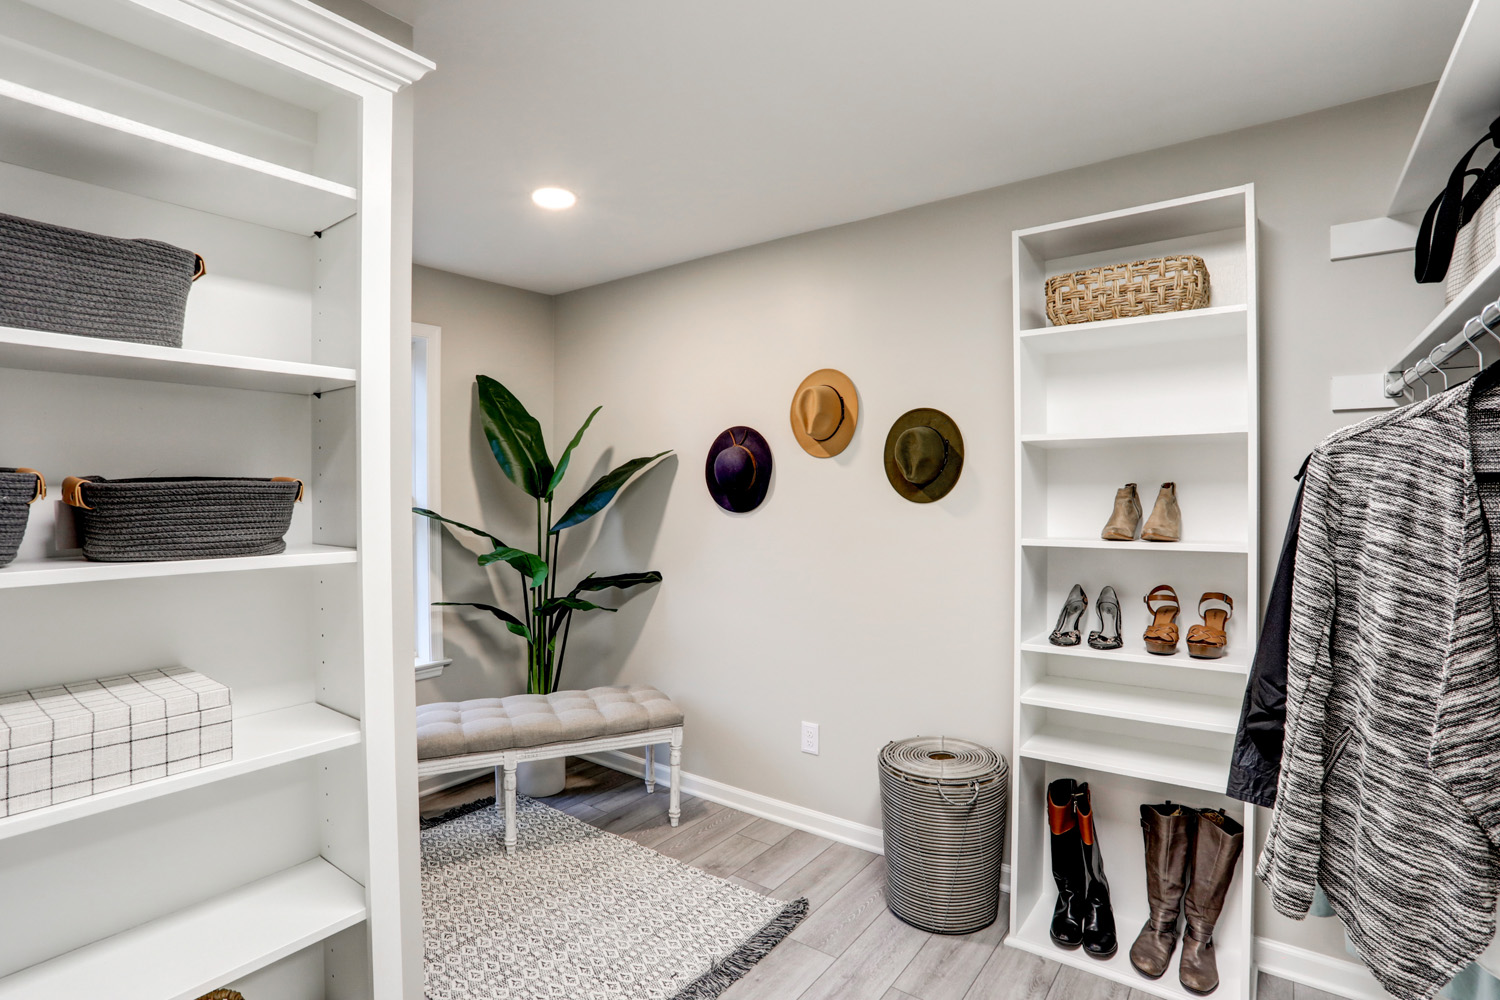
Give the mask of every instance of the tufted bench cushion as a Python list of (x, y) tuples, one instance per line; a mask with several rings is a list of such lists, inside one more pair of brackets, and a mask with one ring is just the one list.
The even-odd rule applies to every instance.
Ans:
[(531, 747), (682, 725), (683, 713), (668, 697), (647, 684), (624, 687), (598, 687), (586, 690), (561, 691), (548, 695), (525, 695), (428, 704), (417, 706), (417, 736), (419, 760)]

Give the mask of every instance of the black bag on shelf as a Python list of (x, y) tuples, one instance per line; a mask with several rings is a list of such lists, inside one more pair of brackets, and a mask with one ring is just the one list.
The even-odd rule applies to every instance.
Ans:
[(25, 468), (0, 468), (0, 567), (7, 565), (14, 560), (28, 523), (30, 504), (46, 496), (45, 480), (37, 471)]
[[(1415, 248), (1415, 278), (1418, 283), (1437, 283), (1446, 278), (1460, 229), (1478, 214), (1480, 208), (1500, 184), (1500, 155), (1484, 169), (1470, 168), (1469, 163), (1481, 145), (1492, 141), (1500, 150), (1500, 118), (1496, 118), (1483, 137), (1472, 145), (1455, 166), (1444, 189), (1426, 210), (1419, 231)], [(1475, 181), (1465, 192), (1465, 184), (1471, 176)]]
[(282, 554), (286, 547), (284, 537), (290, 525), (294, 504), (303, 498), (303, 485), (298, 479), (269, 479), (194, 477), (120, 479), (69, 476), (63, 483), (63, 502), (73, 508), (84, 557), (92, 561), (135, 562)]
[(163, 242), (141, 239), (120, 239), (0, 214), (0, 325), (160, 346), (181, 347), (186, 303), (191, 284), (205, 273), (201, 256)]

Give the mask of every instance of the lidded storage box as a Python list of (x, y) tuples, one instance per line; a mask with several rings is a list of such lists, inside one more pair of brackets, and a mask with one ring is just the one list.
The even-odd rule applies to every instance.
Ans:
[(0, 696), (0, 818), (231, 760), (232, 756), (231, 696), (229, 688), (197, 672), (178, 666)]
[(46, 496), (46, 486), (44, 478), (35, 470), (24, 468), (0, 468), (0, 568), (14, 561), (28, 523), (30, 505)]
[(191, 284), (204, 274), (204, 260), (193, 252), (154, 240), (113, 238), (0, 213), (0, 325), (168, 347), (181, 347), (186, 304)]
[(63, 501), (73, 508), (83, 554), (89, 561), (134, 562), (272, 555), (286, 551), (284, 537), (290, 526), (294, 504), (303, 498), (302, 482), (292, 478), (263, 479), (186, 477), (108, 480), (102, 477), (67, 477), (63, 485)]
[(1008, 764), (1002, 756), (981, 744), (950, 737), (919, 737), (886, 744), (879, 759), (885, 852), (888, 872), (887, 902), (893, 914), (909, 924), (932, 933), (966, 934), (987, 926), (997, 918), (1008, 793)]

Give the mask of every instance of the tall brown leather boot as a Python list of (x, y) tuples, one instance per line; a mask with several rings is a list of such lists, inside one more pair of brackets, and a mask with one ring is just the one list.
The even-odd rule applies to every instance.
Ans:
[(1206, 995), (1218, 988), (1219, 982), (1212, 935), (1234, 875), (1243, 844), (1243, 827), (1233, 819), (1216, 810), (1199, 811), (1192, 866), (1192, 882), (1185, 896), (1186, 927), (1180, 963), (1180, 982), (1183, 987), (1194, 994)]
[(1165, 973), (1177, 944), (1178, 924), (1182, 902), (1188, 883), (1194, 829), (1197, 818), (1195, 810), (1168, 802), (1160, 805), (1141, 804), (1140, 813), (1145, 845), (1145, 863), (1149, 916), (1130, 951), (1131, 963), (1142, 975), (1157, 980)]
[(1159, 542), (1175, 542), (1181, 539), (1181, 516), (1174, 481), (1162, 484), (1152, 511), (1146, 522), (1141, 534), (1143, 540)]
[(1117, 490), (1112, 514), (1101, 533), (1101, 538), (1105, 540), (1130, 541), (1135, 539), (1136, 531), (1141, 522), (1142, 510), (1135, 483), (1129, 483)]

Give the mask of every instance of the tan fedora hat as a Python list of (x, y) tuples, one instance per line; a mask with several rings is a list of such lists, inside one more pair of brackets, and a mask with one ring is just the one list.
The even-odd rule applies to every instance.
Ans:
[(794, 436), (803, 449), (813, 456), (823, 458), (836, 456), (848, 446), (856, 429), (858, 418), (858, 396), (852, 381), (841, 372), (833, 369), (821, 369), (807, 376), (798, 387), (791, 404), (790, 417)]
[(943, 412), (929, 407), (909, 410), (894, 422), (886, 439), (884, 459), (888, 479), (898, 494), (913, 502), (926, 503), (940, 499), (953, 489), (961, 473), (964, 456), (963, 438), (955, 422)]

